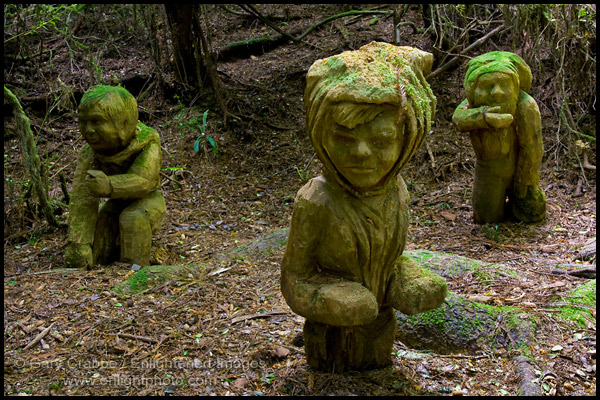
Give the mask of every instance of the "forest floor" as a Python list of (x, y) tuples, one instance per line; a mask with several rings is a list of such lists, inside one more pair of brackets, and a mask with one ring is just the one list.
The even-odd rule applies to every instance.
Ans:
[[(461, 67), (430, 80), (438, 101), (436, 128), (403, 173), (412, 199), (407, 249), (435, 250), (502, 265), (508, 273), (493, 279), (448, 279), (449, 290), (462, 297), (523, 311), (536, 322), (535, 342), (527, 349), (487, 349), (476, 354), (437, 354), (395, 343), (392, 366), (384, 370), (338, 374), (313, 371), (306, 363), (301, 338), (303, 320), (288, 308), (279, 289), (280, 264), (285, 246), (240, 257), (222, 257), (240, 246), (255, 242), (269, 232), (289, 226), (295, 193), (307, 180), (320, 174), (320, 165), (305, 134), (303, 98), (304, 75), (313, 61), (376, 40), (391, 41), (391, 18), (365, 16), (333, 22), (307, 36), (302, 43), (284, 45), (266, 53), (219, 63), (219, 74), (229, 95), (229, 112), (247, 117), (241, 128), (247, 140), (240, 140), (240, 132), (226, 132), (218, 110), (206, 95), (185, 103), (176, 97), (164, 98), (153, 92), (140, 101), (140, 120), (161, 132), (163, 152), (162, 190), (169, 210), (163, 228), (155, 237), (157, 264), (194, 266), (189, 272), (134, 294), (120, 294), (110, 289), (128, 277), (131, 266), (119, 263), (88, 270), (67, 269), (63, 262), (66, 228), (55, 229), (26, 213), (32, 204), (22, 189), (26, 178), (17, 139), (5, 117), (4, 160), (4, 394), (131, 395), (253, 394), (258, 395), (379, 395), (412, 394), (516, 395), (522, 391), (516, 356), (525, 354), (535, 366), (532, 381), (542, 394), (596, 395), (596, 345), (595, 278), (591, 280), (564, 273), (595, 263), (595, 254), (587, 259), (582, 252), (596, 245), (596, 172), (582, 169), (575, 158), (558, 161), (545, 157), (540, 176), (547, 198), (547, 219), (542, 223), (530, 225), (513, 222), (484, 226), (473, 224), (470, 197), (473, 182), (474, 156), (468, 138), (460, 135), (451, 126), (451, 114), (463, 97)], [(73, 107), (55, 102), (40, 111), (34, 99), (67, 86), (80, 93), (85, 90), (85, 68), (79, 69), (59, 40), (46, 44), (56, 46), (51, 67), (47, 60), (36, 66), (5, 63), (5, 83), (22, 97), (34, 129), (41, 127), (37, 150), (49, 169), (50, 196), (59, 204), (62, 198), (59, 174), (71, 181), (80, 142)], [(147, 49), (134, 36), (125, 35), (112, 41), (116, 50), (103, 56), (103, 75), (107, 84), (115, 77), (149, 76), (154, 68)], [(214, 47), (260, 35), (268, 29), (250, 19), (215, 10), (220, 14), (211, 19)], [(289, 28), (304, 27), (340, 11), (339, 6), (287, 6)], [(570, 319), (562, 308), (571, 300), (583, 296), (575, 289), (593, 286), (593, 307), (583, 307), (579, 320)], [(203, 112), (209, 108), (206, 133), (216, 141), (216, 155), (208, 141), (201, 143), (199, 154), (193, 150)], [(544, 138), (556, 135), (558, 123), (547, 107), (541, 107)], [(432, 45), (428, 37), (410, 33), (409, 27), (401, 43), (428, 50)], [(94, 21), (89, 19), (79, 35), (94, 35)], [(420, 24), (418, 14), (411, 12), (406, 17)], [(501, 40), (492, 41), (496, 47), (509, 50)], [(547, 138), (546, 153), (556, 150)], [(273, 15), (284, 11), (264, 9), (265, 14)], [(65, 205), (59, 219), (66, 223)]]

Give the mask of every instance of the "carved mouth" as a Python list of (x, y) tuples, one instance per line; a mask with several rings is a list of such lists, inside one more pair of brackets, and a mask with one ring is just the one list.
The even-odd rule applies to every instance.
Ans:
[(347, 170), (354, 173), (370, 173), (376, 170), (377, 169), (373, 167), (357, 166), (349, 166), (345, 168)]

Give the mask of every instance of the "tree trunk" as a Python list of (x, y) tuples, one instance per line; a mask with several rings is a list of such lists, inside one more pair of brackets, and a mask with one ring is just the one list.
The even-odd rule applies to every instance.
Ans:
[(30, 175), (33, 189), (38, 197), (42, 213), (50, 225), (58, 227), (59, 225), (54, 216), (53, 210), (49, 203), (47, 191), (41, 177), (41, 165), (30, 124), (30, 120), (24, 112), (20, 103), (15, 95), (4, 85), (4, 94), (5, 104), (12, 108), (13, 113), (16, 123), (20, 146), (23, 154), (25, 165)]
[(196, 57), (196, 52), (200, 54), (200, 49), (195, 49), (196, 38), (194, 37), (193, 26), (194, 17), (197, 12), (197, 5), (193, 4), (164, 4), (165, 12), (167, 16), (167, 22), (170, 29), (174, 54), (174, 58), (178, 80), (182, 83), (198, 88), (202, 87), (202, 77), (205, 73), (205, 67), (201, 57)]

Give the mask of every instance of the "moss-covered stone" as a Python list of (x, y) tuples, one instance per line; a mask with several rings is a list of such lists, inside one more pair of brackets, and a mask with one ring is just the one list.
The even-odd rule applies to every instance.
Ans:
[(425, 313), (410, 316), (397, 312), (396, 314), (399, 325), (396, 338), (411, 348), (432, 350), (439, 354), (464, 353), (474, 354), (480, 351), (494, 348), (517, 349), (525, 349), (534, 342), (535, 322), (521, 316), (526, 314), (514, 307), (496, 307), (467, 300), (460, 297), (453, 293), (449, 293), (443, 306)]

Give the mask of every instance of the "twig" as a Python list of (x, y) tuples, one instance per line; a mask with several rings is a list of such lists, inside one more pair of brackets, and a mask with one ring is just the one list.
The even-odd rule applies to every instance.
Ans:
[(27, 350), (36, 344), (49, 333), (54, 324), (54, 322), (53, 321), (48, 328), (46, 328), (39, 334), (28, 344), (23, 348), (23, 351)]
[(159, 341), (153, 338), (145, 336), (141, 336), (137, 335), (122, 333), (118, 333), (114, 336), (125, 338), (134, 339), (146, 342), (153, 343), (158, 343)]
[(283, 310), (274, 310), (274, 311), (262, 313), (258, 313), (240, 316), (232, 319), (231, 322), (233, 324), (243, 321), (256, 318), (264, 318), (273, 316), (278, 315), (287, 314), (287, 312)]
[(596, 307), (594, 306), (579, 303), (559, 302), (556, 302), (552, 303), (547, 303), (543, 305), (554, 307), (568, 307), (579, 308), (591, 311), (596, 311)]
[(472, 355), (451, 354), (450, 354), (448, 355), (437, 355), (434, 357), (439, 358), (460, 358), (475, 359), (490, 358), (490, 356), (485, 354), (477, 355), (472, 356)]
[(436, 166), (435, 161), (429, 142), (427, 142), (425, 143), (427, 152), (431, 160), (431, 164), (432, 170), (436, 171), (435, 170)]
[(588, 154), (586, 150), (584, 150), (583, 155), (583, 168), (584, 168), (592, 170), (596, 170), (596, 166), (589, 163), (588, 156)]

